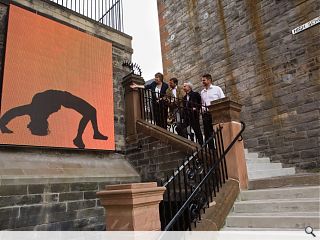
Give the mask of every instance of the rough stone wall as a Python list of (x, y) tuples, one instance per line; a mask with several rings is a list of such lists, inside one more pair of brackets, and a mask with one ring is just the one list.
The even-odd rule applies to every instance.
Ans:
[(197, 91), (201, 89), (200, 76), (205, 73), (211, 73), (214, 79), (214, 84), (219, 85), (225, 92), (227, 96), (239, 101), (244, 105), (242, 111), (242, 120), (246, 122), (247, 126), (245, 133), (245, 145), (249, 150), (259, 152), (263, 155), (269, 156), (273, 162), (278, 161), (304, 169), (320, 168), (320, 115), (319, 111), (320, 101), (320, 77), (319, 73), (320, 61), (320, 24), (294, 35), (291, 34), (291, 30), (319, 16), (320, 2), (316, 0), (262, 0), (256, 1), (246, 0), (242, 1), (226, 0), (186, 0), (182, 1), (158, 0), (159, 19), (164, 72), (167, 78), (174, 76), (183, 81), (187, 80), (194, 82)]
[(160, 183), (161, 181), (165, 181), (167, 176), (171, 176), (173, 172), (177, 167), (181, 165), (182, 161), (187, 155), (176, 149), (172, 146), (161, 142), (161, 141), (149, 136), (139, 133), (137, 135), (137, 139), (135, 143), (131, 143), (128, 147), (126, 156), (129, 162), (134, 166), (136, 170), (139, 174), (141, 178), (142, 182), (153, 181)]
[(37, 230), (46, 231), (89, 230), (105, 230), (105, 211), (96, 197), (96, 192), (104, 188), (106, 183), (90, 182), (92, 183), (73, 183), (41, 184), (19, 185), (12, 185), (0, 186), (0, 230)]

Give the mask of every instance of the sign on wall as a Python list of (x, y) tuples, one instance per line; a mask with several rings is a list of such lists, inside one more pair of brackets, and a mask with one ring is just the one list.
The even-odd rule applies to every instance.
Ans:
[(318, 17), (317, 17), (306, 23), (292, 30), (292, 34), (296, 34), (305, 30), (320, 23), (320, 16)]
[(5, 144), (56, 147), (115, 150), (114, 133), (113, 87), (112, 76), (112, 44), (85, 33), (79, 31), (16, 6), (10, 4), (2, 93), (1, 99), (0, 138), (0, 144)]

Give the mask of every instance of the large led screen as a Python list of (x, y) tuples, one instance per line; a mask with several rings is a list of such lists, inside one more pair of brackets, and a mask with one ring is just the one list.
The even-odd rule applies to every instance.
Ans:
[(100, 39), (13, 5), (10, 6), (1, 100), (0, 137), (0, 144), (55, 147), (115, 150), (114, 133), (113, 85), (112, 80), (112, 44)]

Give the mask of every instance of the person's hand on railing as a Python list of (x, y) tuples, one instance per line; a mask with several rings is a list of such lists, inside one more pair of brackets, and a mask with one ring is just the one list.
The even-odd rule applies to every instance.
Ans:
[(139, 85), (133, 82), (130, 86), (132, 89), (141, 88), (145, 88), (144, 85)]

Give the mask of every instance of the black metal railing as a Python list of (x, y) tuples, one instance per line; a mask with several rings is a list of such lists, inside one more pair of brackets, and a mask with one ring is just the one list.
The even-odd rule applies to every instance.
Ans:
[(123, 9), (122, 0), (49, 0), (66, 8), (76, 12), (84, 16), (94, 20), (122, 32), (124, 31), (123, 22)]
[(203, 134), (208, 138), (210, 135), (206, 136), (206, 131), (203, 127), (202, 123), (204, 119), (208, 117), (209, 113), (207, 110), (207, 106), (205, 106), (198, 102), (188, 101), (184, 99), (179, 99), (171, 96), (163, 95), (159, 93), (144, 89), (140, 89), (140, 103), (142, 116), (142, 119), (155, 125), (157, 125), (169, 131), (189, 139), (202, 145), (203, 143)]
[[(214, 130), (212, 136), (206, 141), (204, 145), (191, 156), (183, 161), (181, 165), (173, 173), (162, 185), (166, 187), (163, 200), (160, 205), (161, 226), (164, 231), (174, 230), (177, 231), (192, 230), (201, 219), (201, 213), (204, 213), (206, 208), (208, 208), (210, 203), (219, 191), (228, 178), (226, 155), (236, 142), (242, 140), (241, 135), (245, 128), (245, 124), (242, 122), (242, 128), (225, 150), (222, 135), (223, 126), (221, 125)], [(210, 140), (214, 142), (213, 148), (210, 144)]]

